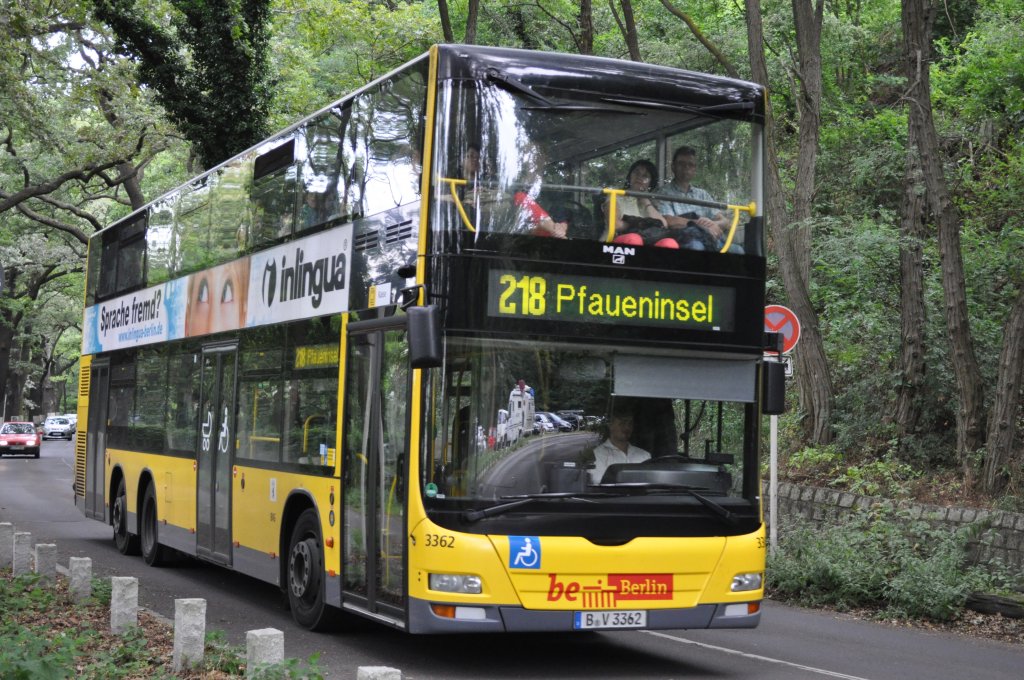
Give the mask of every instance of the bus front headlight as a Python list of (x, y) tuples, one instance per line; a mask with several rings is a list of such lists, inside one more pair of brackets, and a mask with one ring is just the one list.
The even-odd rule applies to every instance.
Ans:
[(758, 572), (756, 573), (749, 573), (737, 574), (733, 578), (731, 586), (731, 591), (736, 592), (757, 590), (762, 587), (762, 574)]
[(482, 592), (482, 583), (480, 577), (476, 575), (437, 574), (431, 573), (429, 576), (429, 589), (437, 591), (454, 593), (479, 594)]

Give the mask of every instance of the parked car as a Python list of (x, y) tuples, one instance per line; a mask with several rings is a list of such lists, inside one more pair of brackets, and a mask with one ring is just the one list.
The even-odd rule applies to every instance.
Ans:
[(569, 432), (574, 429), (573, 425), (553, 412), (542, 412), (552, 423), (555, 427), (556, 430), (564, 432)]
[(74, 429), (71, 423), (67, 418), (60, 416), (53, 416), (46, 418), (43, 427), (43, 439), (58, 438), (71, 440), (73, 435)]
[(581, 410), (560, 410), (556, 412), (556, 414), (571, 424), (575, 430), (583, 429), (585, 423), (583, 413)]
[(546, 413), (539, 412), (534, 414), (534, 433), (538, 434), (556, 431), (556, 427), (553, 421), (547, 417)]
[(10, 421), (0, 426), (0, 456), (7, 454), (27, 454), (39, 459), (40, 453), (41, 437), (34, 424), (30, 422)]

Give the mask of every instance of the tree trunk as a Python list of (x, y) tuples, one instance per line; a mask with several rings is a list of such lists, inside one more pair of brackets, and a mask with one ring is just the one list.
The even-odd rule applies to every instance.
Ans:
[[(15, 330), (20, 320), (15, 318), (15, 314), (10, 307), (2, 306), (0, 310), (0, 421), (6, 420), (11, 412), (8, 406), (10, 392), (9, 383), (11, 356), (15, 335)], [(12, 266), (8, 266), (3, 269), (3, 281), (0, 287), (0, 295), (13, 297), (15, 284), (17, 280), (17, 269)]]
[(900, 237), (900, 307), (901, 331), (900, 382), (893, 416), (902, 452), (905, 437), (916, 432), (921, 414), (919, 396), (926, 375), (925, 352), (925, 320), (923, 246), (927, 233), (925, 225), (925, 193), (913, 126), (909, 126), (904, 179), (904, 198), (901, 208)]
[(811, 258), (811, 228), (807, 221), (812, 215), (813, 200), (816, 188), (816, 163), (820, 130), (820, 105), (822, 90), (822, 67), (820, 46), (823, 11), (823, 0), (818, 0), (812, 5), (812, 0), (792, 0), (792, 7), (798, 52), (799, 91), (797, 100), (799, 115), (799, 148), (796, 181), (793, 203), (792, 224), (789, 229), (795, 255), (798, 259), (798, 270), (806, 285), (810, 280)]
[(945, 305), (947, 334), (949, 338), (952, 363), (958, 390), (957, 433), (957, 454), (963, 468), (966, 482), (973, 485), (974, 475), (971, 455), (983, 447), (985, 435), (984, 386), (974, 350), (967, 309), (966, 290), (960, 239), (961, 218), (957, 209), (950, 199), (932, 115), (929, 71), (931, 30), (934, 11), (927, 0), (903, 0), (901, 10), (908, 86), (907, 97), (910, 104), (910, 123), (914, 126), (929, 207), (938, 225), (938, 239), (941, 262), (941, 276)]
[[(809, 218), (813, 195), (820, 117), (821, 75), (820, 42), (822, 2), (815, 7), (799, 0), (794, 0), (793, 8), (799, 34), (801, 83), (800, 150), (798, 161), (798, 181), (792, 216), (786, 208), (786, 197), (778, 170), (779, 160), (774, 141), (774, 130), (769, 103), (766, 119), (767, 158), (765, 163), (767, 191), (766, 220), (772, 227), (772, 244), (778, 256), (780, 269), (789, 304), (800, 320), (802, 328), (800, 344), (794, 355), (801, 409), (808, 419), (805, 425), (808, 438), (815, 445), (829, 444), (832, 439), (831, 417), (834, 399), (834, 393), (816, 312), (811, 301), (809, 289), (810, 261), (810, 229), (802, 222)], [(757, 0), (746, 0), (749, 52), (754, 80), (768, 87), (768, 78), (763, 46), (763, 35), (760, 8)]]
[(618, 14), (615, 10), (614, 0), (609, 0), (609, 4), (625, 40), (631, 61), (642, 62), (639, 46), (634, 15), (631, 0), (620, 0), (622, 12), (622, 16), (621, 21)]
[(713, 43), (705, 36), (691, 16), (674, 6), (670, 0), (661, 0), (663, 6), (672, 14), (684, 22), (690, 31), (694, 36), (715, 58), (722, 66), (730, 77), (736, 78), (740, 78), (740, 74), (732, 63), (724, 53)]
[(577, 24), (579, 31), (579, 36), (577, 40), (577, 46), (580, 54), (587, 55), (593, 55), (593, 50), (594, 30), (592, 6), (592, 0), (580, 0), (580, 7), (577, 17)]
[(478, 22), (479, 0), (468, 0), (467, 11), (466, 28), (464, 40), (465, 44), (475, 44)]
[(1004, 328), (1004, 341), (999, 360), (997, 385), (990, 417), (982, 482), (983, 490), (987, 493), (994, 494), (1002, 490), (1007, 480), (1005, 466), (1010, 460), (1017, 433), (1017, 425), (1021, 407), (1021, 391), (1024, 380), (1024, 285), (1021, 286)]
[(444, 41), (447, 43), (454, 43), (454, 36), (448, 7), (447, 0), (437, 0), (438, 8), (442, 29)]

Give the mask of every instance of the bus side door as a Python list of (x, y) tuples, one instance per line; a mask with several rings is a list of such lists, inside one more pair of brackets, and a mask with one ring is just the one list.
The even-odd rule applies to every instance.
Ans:
[(231, 500), (231, 471), (236, 437), (234, 415), (235, 411), (236, 365), (237, 346), (205, 346), (202, 356), (202, 366), (198, 440), (197, 475), (197, 555), (221, 564), (231, 564), (232, 557), (230, 516)]
[(343, 500), (342, 545), (342, 605), (398, 621), (404, 616), (405, 588), (405, 471), (408, 466), (408, 430), (410, 382), (407, 336), (403, 317), (351, 323), (348, 330), (344, 414), (342, 473)]
[(106, 472), (105, 460), (110, 368), (108, 361), (93, 361), (90, 370), (88, 418), (86, 433), (86, 478), (84, 515), (88, 517), (105, 521), (110, 521), (105, 514), (107, 507), (105, 490)]

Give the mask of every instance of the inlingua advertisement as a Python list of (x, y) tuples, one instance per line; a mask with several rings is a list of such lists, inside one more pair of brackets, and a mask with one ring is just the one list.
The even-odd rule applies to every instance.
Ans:
[(257, 254), (94, 305), (85, 310), (82, 353), (88, 354), (287, 321), (320, 316), (347, 311), (351, 268), (352, 224), (288, 243)]

